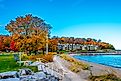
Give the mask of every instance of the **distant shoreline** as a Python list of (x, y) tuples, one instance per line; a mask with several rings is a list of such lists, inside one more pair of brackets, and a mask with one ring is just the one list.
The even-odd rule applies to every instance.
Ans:
[(113, 53), (70, 53), (72, 54), (68, 53), (71, 55), (121, 55), (121, 54)]

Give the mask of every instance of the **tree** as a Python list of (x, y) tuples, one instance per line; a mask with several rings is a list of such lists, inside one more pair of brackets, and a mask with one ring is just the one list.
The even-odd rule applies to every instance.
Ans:
[(0, 36), (0, 51), (3, 51), (4, 47), (3, 42), (3, 38), (4, 37)]
[(58, 41), (58, 39), (56, 38), (52, 38), (54, 39), (49, 39), (49, 48), (53, 53), (53, 51), (57, 51)]
[(0, 35), (0, 51), (8, 51), (10, 46), (11, 37), (7, 35)]
[(9, 24), (7, 24), (6, 29), (11, 33), (12, 37), (12, 41), (16, 42), (15, 43), (15, 48), (19, 50), (17, 51), (30, 51), (28, 52), (35, 51), (33, 52), (37, 53), (37, 51), (43, 48), (45, 48), (45, 43), (47, 42), (46, 39), (46, 35), (48, 35), (49, 37), (50, 33), (50, 29), (53, 28), (42, 19), (35, 16), (35, 17), (30, 14), (27, 15), (18, 17), (14, 20), (11, 20)]

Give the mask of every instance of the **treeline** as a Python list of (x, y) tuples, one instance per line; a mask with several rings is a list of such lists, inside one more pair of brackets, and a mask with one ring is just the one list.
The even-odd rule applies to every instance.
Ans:
[(54, 36), (48, 41), (50, 41), (50, 45), (49, 43), (51, 49), (56, 50), (55, 48), (57, 47), (58, 43), (61, 44), (71, 44), (72, 46), (77, 44), (86, 45), (92, 45), (100, 47), (99, 48), (99, 50), (106, 49), (110, 49), (115, 50), (114, 46), (111, 44), (104, 42), (103, 43), (100, 39), (98, 40), (91, 38), (81, 38), (67, 37), (62, 37)]
[[(21, 50), (22, 52), (22, 48), (25, 52), (25, 50), (29, 51), (33, 51), (37, 50), (35, 51), (41, 50), (45, 51), (45, 46), (46, 42), (44, 42), (40, 44), (37, 43), (41, 43), (36, 41), (40, 39), (39, 38), (42, 38), (40, 37), (35, 38), (37, 37), (28, 38), (30, 37), (27, 37), (27, 38), (23, 40), (23, 39), (20, 35), (20, 37), (14, 35), (12, 36), (4, 35), (0, 35), (0, 51), (8, 51), (12, 50), (13, 51), (17, 51)], [(105, 49), (110, 49), (114, 50), (115, 49), (113, 45), (110, 44), (105, 42), (101, 42), (100, 38), (99, 40), (98, 40), (90, 38), (82, 38), (66, 37), (60, 37), (54, 36), (51, 38), (49, 38), (48, 42), (49, 48), (48, 46), (50, 52), (51, 51), (57, 51), (58, 49), (58, 44), (75, 44), (88, 45), (92, 45), (99, 46), (99, 48), (100, 50)], [(19, 44), (24, 44), (20, 46)], [(13, 39), (17, 39), (14, 41)], [(20, 40), (18, 41), (16, 41), (16, 40)], [(47, 39), (43, 40), (44, 41)]]

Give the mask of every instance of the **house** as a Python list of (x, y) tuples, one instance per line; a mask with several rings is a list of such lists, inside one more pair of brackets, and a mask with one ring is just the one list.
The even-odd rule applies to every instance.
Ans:
[(69, 43), (65, 44), (58, 43), (58, 50), (97, 50), (98, 48), (98, 46), (94, 45), (87, 45), (75, 44), (67, 44)]
[(121, 54), (121, 50), (116, 50), (115, 53), (117, 54)]

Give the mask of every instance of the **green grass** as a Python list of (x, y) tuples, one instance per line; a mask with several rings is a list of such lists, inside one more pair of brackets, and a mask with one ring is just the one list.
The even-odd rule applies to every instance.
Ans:
[(19, 65), (16, 61), (15, 63), (14, 57), (11, 53), (10, 55), (0, 55), (0, 74), (1, 72), (12, 71), (17, 71), (18, 69), (25, 68), (29, 68), (35, 72), (37, 72), (37, 67), (27, 66), (19, 66)]

